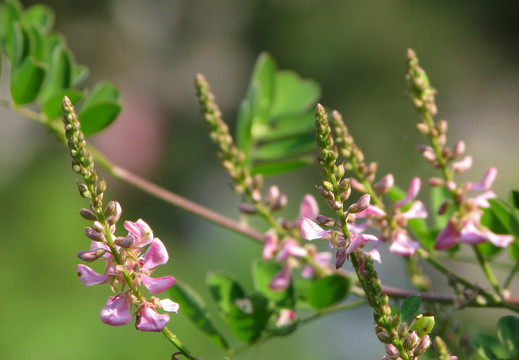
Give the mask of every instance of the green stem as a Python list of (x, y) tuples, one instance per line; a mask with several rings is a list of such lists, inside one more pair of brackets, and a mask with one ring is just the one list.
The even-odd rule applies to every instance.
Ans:
[(184, 345), (178, 338), (178, 337), (174, 334), (166, 327), (162, 330), (162, 332), (167, 339), (178, 349), (179, 349), (186, 358), (194, 360), (199, 360), (202, 358), (199, 358), (193, 355)]
[(503, 286), (506, 290), (509, 286), (512, 279), (516, 273), (519, 269), (519, 261), (517, 261), (514, 266), (511, 270), (506, 279), (503, 285)]
[(497, 295), (501, 297), (501, 289), (499, 285), (498, 281), (491, 268), (489, 263), (477, 245), (473, 246), (472, 246), (477, 258), (479, 263), (483, 270), (487, 278), (494, 289)]

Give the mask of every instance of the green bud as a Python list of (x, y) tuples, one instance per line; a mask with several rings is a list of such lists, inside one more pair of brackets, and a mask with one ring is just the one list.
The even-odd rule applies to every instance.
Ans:
[(429, 334), (433, 329), (435, 324), (435, 319), (434, 314), (430, 313), (425, 313), (423, 314), (419, 314), (415, 319), (411, 325), (411, 331), (416, 331), (420, 338), (424, 336)]
[(328, 181), (323, 181), (322, 186), (323, 184), (323, 186), (326, 190), (331, 191), (333, 190), (333, 184)]

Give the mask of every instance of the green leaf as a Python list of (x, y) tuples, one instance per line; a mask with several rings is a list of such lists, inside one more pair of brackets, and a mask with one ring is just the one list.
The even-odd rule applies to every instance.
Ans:
[(102, 130), (111, 124), (117, 117), (122, 109), (122, 105), (115, 101), (107, 101), (103, 102), (99, 102), (86, 108), (82, 108), (78, 115), (78, 118), (81, 124), (81, 128), (85, 136), (94, 134)]
[(194, 324), (216, 344), (226, 350), (229, 350), (229, 345), (225, 339), (214, 326), (210, 319), (210, 315), (203, 300), (197, 292), (187, 285), (177, 281), (175, 285), (168, 290), (170, 298), (177, 302), (180, 306), (179, 312), (185, 315), (192, 320)]
[(509, 198), (509, 202), (515, 209), (519, 209), (519, 191), (515, 190), (512, 190), (510, 193)]
[(509, 315), (510, 316), (504, 316), (499, 319), (497, 326), (497, 334), (499, 339), (504, 346), (510, 354), (510, 355), (515, 356), (519, 353), (519, 320), (517, 317)]
[(113, 84), (109, 82), (100, 82), (94, 87), (88, 96), (83, 103), (82, 109), (87, 108), (100, 102), (113, 101), (118, 101), (119, 99), (120, 93), (117, 87)]
[(228, 317), (233, 304), (236, 299), (243, 298), (245, 294), (241, 286), (230, 276), (226, 274), (214, 272), (208, 274), (206, 281), (209, 287), (210, 292), (219, 310), (224, 317)]
[(285, 158), (291, 156), (295, 156), (314, 149), (315, 147), (315, 138), (314, 134), (307, 134), (298, 136), (263, 145), (258, 148), (255, 153), (255, 158), (258, 160), (273, 160)]
[(266, 261), (258, 260), (253, 263), (253, 280), (255, 289), (265, 296), (269, 299), (275, 302), (278, 307), (288, 308), (293, 309), (295, 306), (295, 295), (292, 283), (286, 290), (274, 290), (270, 289), (269, 285), (274, 276), (282, 270), (282, 266), (278, 263), (273, 261)]
[(4, 1), (7, 13), (12, 22), (20, 19), (23, 11), (23, 7), (20, 1), (16, 0), (6, 0)]
[(286, 115), (282, 117), (277, 118), (268, 125), (258, 126), (254, 126), (254, 137), (260, 141), (270, 141), (275, 140), (305, 133), (315, 133), (315, 117), (312, 111), (307, 113), (293, 114)]
[(337, 274), (332, 274), (324, 277), (320, 278), (312, 284), (308, 291), (307, 298), (309, 304), (317, 310), (320, 310), (333, 305), (344, 299), (348, 294), (351, 287), (351, 279)]
[(232, 303), (230, 305), (229, 318), (228, 322), (233, 332), (237, 338), (249, 344), (252, 343), (260, 337), (262, 332), (265, 330), (270, 314), (268, 307), (268, 299), (260, 294), (253, 294), (249, 296), (237, 299)]
[(64, 97), (67, 96), (73, 104), (76, 104), (83, 96), (81, 92), (73, 89), (62, 89), (50, 96), (48, 98), (42, 105), (42, 112), (50, 119), (59, 118), (61, 115), (61, 108), (62, 102)]
[(8, 58), (11, 62), (12, 70), (14, 70), (22, 60), (24, 51), (24, 34), (22, 28), (20, 24), (16, 22), (17, 23), (13, 23), (9, 29), (4, 42), (4, 46), (6, 54)]
[(40, 30), (45, 34), (49, 32), (54, 24), (54, 13), (48, 6), (37, 4), (30, 7), (23, 13), (22, 17), (22, 21), (34, 27), (36, 27)]
[(82, 82), (85, 80), (89, 73), (89, 71), (87, 67), (82, 65), (76, 65), (73, 67), (72, 82), (72, 87), (76, 87)]
[(280, 71), (276, 74), (274, 90), (275, 96), (274, 101), (270, 110), (270, 116), (275, 117), (293, 113), (303, 112), (314, 107), (320, 96), (320, 88), (318, 84), (312, 80), (302, 79), (295, 72), (284, 70), (285, 71)]
[(28, 104), (34, 101), (38, 95), (45, 77), (45, 70), (42, 64), (35, 61), (32, 57), (28, 57), (23, 62), (20, 67), (14, 70), (11, 78), (10, 91), (13, 102), (18, 105)]
[(476, 340), (471, 340), (472, 344), (477, 353), (481, 359), (486, 360), (499, 360), (499, 359), (488, 346)]
[(303, 167), (313, 163), (314, 159), (312, 157), (305, 156), (290, 160), (271, 163), (264, 163), (256, 165), (251, 169), (251, 175), (260, 174), (267, 176), (276, 175), (282, 173), (292, 171)]
[(63, 45), (59, 45), (54, 48), (52, 56), (52, 61), (49, 68), (49, 72), (44, 84), (44, 88), (41, 97), (43, 103), (54, 94), (63, 89), (67, 89), (71, 87), (73, 61), (70, 53)]
[(510, 356), (506, 350), (496, 337), (484, 334), (477, 334), (471, 342), (480, 358), (488, 360), (500, 360), (507, 359), (511, 360)]
[(403, 303), (401, 309), (401, 320), (404, 321), (414, 315), (418, 310), (421, 304), (421, 300), (420, 296), (412, 295), (406, 298)]
[(496, 216), (507, 231), (507, 233), (512, 234), (517, 237), (519, 234), (519, 220), (517, 214), (517, 210), (510, 205), (502, 199), (489, 199), (490, 208), (495, 216)]

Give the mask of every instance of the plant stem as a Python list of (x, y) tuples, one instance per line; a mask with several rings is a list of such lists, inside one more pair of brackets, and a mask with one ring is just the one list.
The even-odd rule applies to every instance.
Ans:
[(162, 331), (162, 332), (167, 339), (178, 349), (179, 349), (186, 358), (194, 360), (201, 360), (201, 358), (198, 358), (189, 352), (189, 351), (178, 338), (175, 334), (174, 334), (166, 327), (164, 327)]
[(483, 270), (487, 278), (494, 289), (497, 295), (500, 297), (502, 296), (500, 287), (498, 281), (493, 272), (488, 261), (487, 260), (484, 255), (476, 245), (472, 246), (477, 258), (479, 263)]

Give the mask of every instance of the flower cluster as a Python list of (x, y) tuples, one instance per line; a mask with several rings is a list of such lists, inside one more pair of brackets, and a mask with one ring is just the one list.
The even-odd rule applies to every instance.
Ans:
[[(331, 254), (328, 252), (318, 252), (314, 246), (308, 246), (302, 247), (297, 240), (291, 237), (285, 237), (280, 241), (275, 230), (271, 229), (267, 233), (264, 240), (263, 259), (268, 260), (274, 259), (278, 262), (283, 263), (282, 271), (275, 275), (269, 285), (272, 290), (285, 290), (290, 284), (290, 277), (292, 268), (299, 266), (298, 258), (310, 257), (318, 266), (323, 267), (328, 266), (331, 260)], [(315, 199), (312, 195), (306, 194), (303, 199), (300, 206), (300, 210), (298, 218), (289, 225), (298, 227), (303, 221), (317, 217), (319, 211), (317, 203)], [(315, 269), (312, 265), (308, 264), (303, 269), (302, 276), (306, 278), (312, 277), (315, 273)]]
[[(141, 331), (160, 332), (170, 320), (169, 315), (157, 313), (157, 309), (162, 309), (169, 312), (177, 313), (179, 305), (169, 299), (160, 300), (153, 296), (147, 299), (143, 296), (143, 286), (152, 294), (158, 294), (170, 288), (175, 282), (174, 276), (166, 276), (155, 278), (150, 277), (155, 267), (166, 263), (169, 258), (168, 253), (163, 243), (158, 238), (154, 238), (152, 230), (141, 218), (136, 222), (126, 221), (124, 226), (128, 233), (126, 237), (114, 237), (115, 221), (120, 217), (121, 207), (117, 202), (115, 208), (108, 230), (97, 220), (92, 227), (86, 227), (86, 235), (92, 239), (90, 250), (79, 252), (78, 257), (82, 260), (89, 262), (100, 259), (105, 262), (104, 273), (100, 274), (84, 264), (77, 265), (76, 269), (82, 283), (87, 286), (108, 283), (117, 295), (109, 297), (100, 314), (101, 321), (106, 324), (114, 326), (126, 325), (132, 321), (131, 308), (137, 306), (135, 327)], [(82, 209), (83, 215), (90, 210)], [(143, 256), (144, 247), (148, 247)]]

